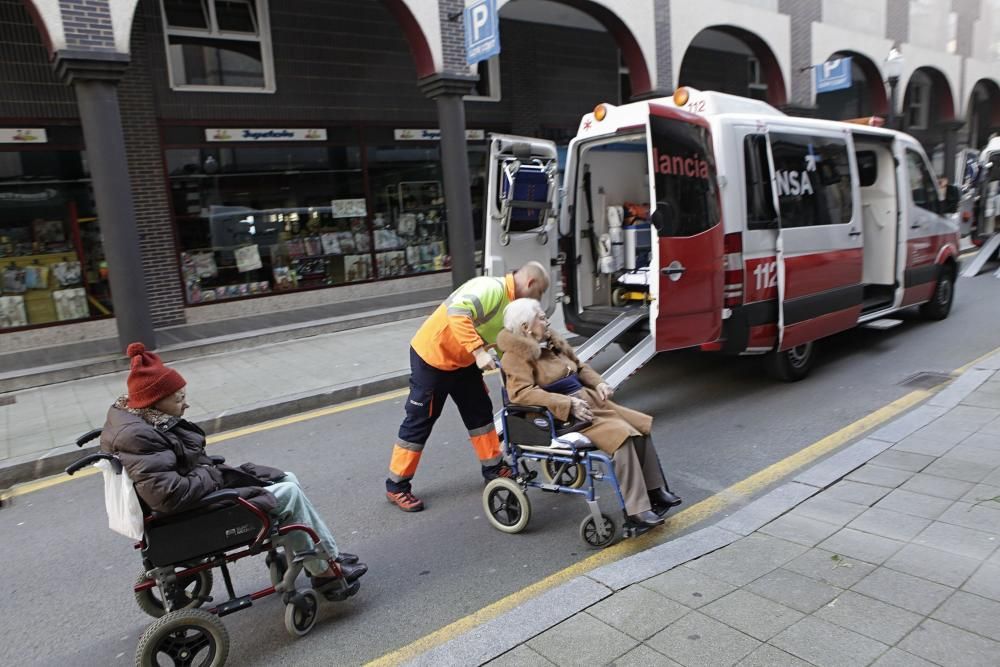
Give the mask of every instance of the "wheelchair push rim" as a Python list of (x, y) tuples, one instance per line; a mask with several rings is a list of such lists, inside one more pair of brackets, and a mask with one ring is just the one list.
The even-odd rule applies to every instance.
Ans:
[(508, 478), (498, 478), (489, 482), (483, 492), (483, 506), (488, 520), (495, 528), (503, 532), (512, 534), (522, 532), (530, 520), (531, 512), (531, 505), (526, 493), (518, 483)]
[(619, 541), (623, 534), (624, 522), (602, 513), (600, 528), (594, 516), (589, 514), (582, 520), (579, 529), (580, 537), (587, 546), (597, 549), (605, 548)]
[(136, 656), (136, 667), (220, 667), (225, 664), (230, 649), (230, 639), (222, 622), (214, 615), (199, 609), (186, 609), (167, 613), (155, 621), (143, 632), (138, 644)]
[[(184, 578), (179, 578), (177, 585), (178, 589), (174, 596), (174, 611), (185, 609), (198, 608), (208, 599), (212, 589), (213, 581), (211, 570), (205, 569)], [(153, 618), (161, 618), (167, 613), (164, 602), (160, 596), (161, 592), (157, 585), (147, 589), (139, 591), (134, 591), (134, 597), (140, 609)], [(145, 571), (141, 571), (138, 575), (135, 584), (139, 585), (149, 579)], [(179, 572), (185, 568), (174, 568)]]

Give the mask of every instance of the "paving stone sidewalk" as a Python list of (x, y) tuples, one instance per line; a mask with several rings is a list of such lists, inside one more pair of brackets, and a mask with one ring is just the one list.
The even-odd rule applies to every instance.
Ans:
[(496, 667), (565, 665), (764, 666), (995, 667), (1000, 664), (1000, 378), (1000, 354), (973, 367), (927, 403), (836, 454), (716, 524), (578, 577), (410, 662), (415, 665), (491, 665)]

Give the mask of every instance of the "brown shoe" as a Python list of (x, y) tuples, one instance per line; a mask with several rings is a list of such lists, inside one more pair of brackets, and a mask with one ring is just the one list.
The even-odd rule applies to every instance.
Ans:
[(415, 512), (422, 511), (424, 507), (423, 501), (417, 498), (409, 491), (403, 491), (401, 492), (387, 492), (386, 495), (389, 502), (395, 504), (402, 510), (408, 512)]

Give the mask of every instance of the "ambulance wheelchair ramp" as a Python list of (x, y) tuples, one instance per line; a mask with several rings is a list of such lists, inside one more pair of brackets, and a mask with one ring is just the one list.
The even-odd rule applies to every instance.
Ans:
[(646, 308), (634, 308), (623, 312), (575, 350), (581, 363), (587, 363), (639, 322), (648, 318), (650, 311)]
[(980, 249), (976, 255), (970, 260), (968, 265), (962, 271), (962, 277), (974, 277), (978, 275), (985, 265), (994, 255), (1000, 246), (1000, 233), (992, 235)]
[(612, 365), (607, 371), (602, 374), (605, 381), (612, 387), (616, 389), (641, 368), (656, 355), (656, 350), (653, 335), (650, 334)]

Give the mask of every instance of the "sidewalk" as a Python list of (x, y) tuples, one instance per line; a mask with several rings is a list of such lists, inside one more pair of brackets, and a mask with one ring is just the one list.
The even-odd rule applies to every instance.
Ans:
[(582, 575), (414, 659), (410, 665), (563, 665), (804, 666), (995, 667), (1000, 661), (1000, 356), (996, 355), (974, 366), (928, 402), (809, 469), (716, 524)]

